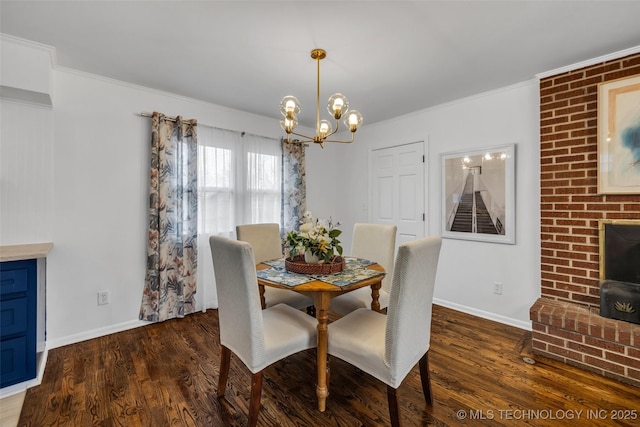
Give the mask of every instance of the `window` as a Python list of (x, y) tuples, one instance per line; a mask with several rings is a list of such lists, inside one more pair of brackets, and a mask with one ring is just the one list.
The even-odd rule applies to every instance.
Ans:
[(246, 172), (247, 201), (245, 204), (245, 223), (280, 223), (281, 199), (281, 154), (276, 155), (256, 152), (246, 152), (247, 165)]
[(198, 294), (196, 298), (198, 308), (204, 309), (218, 306), (214, 275), (208, 236), (215, 234), (235, 239), (235, 225), (240, 224), (268, 222), (273, 223), (280, 223), (281, 217), (282, 147), (278, 140), (208, 127), (198, 124), (198, 195), (199, 199), (198, 226)]
[(281, 210), (281, 145), (279, 140), (199, 125), (199, 227), (200, 233), (207, 235), (216, 234), (235, 238), (235, 225), (239, 224), (272, 222), (280, 224)]

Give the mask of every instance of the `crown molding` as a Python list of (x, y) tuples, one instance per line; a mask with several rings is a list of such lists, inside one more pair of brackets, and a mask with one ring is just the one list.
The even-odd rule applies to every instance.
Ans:
[(41, 50), (49, 54), (51, 65), (54, 69), (57, 65), (57, 55), (55, 47), (24, 39), (3, 33), (0, 33), (0, 39), (3, 43), (7, 42), (33, 49)]
[(586, 67), (608, 61), (619, 59), (619, 58), (640, 52), (640, 45), (630, 48), (587, 60), (544, 72), (536, 74), (536, 78), (541, 79)]

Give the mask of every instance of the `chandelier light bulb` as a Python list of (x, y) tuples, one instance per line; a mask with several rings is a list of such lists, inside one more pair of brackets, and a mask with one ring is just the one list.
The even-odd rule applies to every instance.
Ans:
[(293, 112), (295, 107), (295, 103), (291, 100), (288, 100), (285, 105), (285, 108), (287, 113), (291, 113)]
[(353, 134), (363, 123), (363, 118), (361, 114), (356, 110), (351, 110), (347, 115), (344, 121), (345, 124)]
[(288, 134), (292, 133), (292, 132), (298, 124), (297, 120), (295, 118), (291, 119), (289, 119), (285, 117), (285, 118), (281, 119), (280, 124), (283, 130)]
[(320, 121), (319, 132), (319, 136), (322, 138), (326, 138), (327, 135), (333, 131), (331, 123), (327, 120), (322, 120)]
[(336, 93), (329, 98), (327, 108), (329, 113), (338, 121), (342, 116), (344, 114), (348, 111), (349, 105), (347, 98), (343, 95), (339, 93)]
[(282, 100), (280, 104), (280, 110), (283, 116), (288, 119), (296, 119), (300, 111), (300, 106), (299, 102), (295, 96), (285, 96)]

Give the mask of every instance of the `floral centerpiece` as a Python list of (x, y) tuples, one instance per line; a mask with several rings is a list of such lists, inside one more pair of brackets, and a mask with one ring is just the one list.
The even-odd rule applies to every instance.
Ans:
[(285, 238), (285, 245), (289, 250), (289, 254), (291, 259), (304, 256), (305, 262), (311, 264), (318, 264), (334, 262), (335, 252), (342, 256), (343, 249), (338, 238), (342, 232), (338, 227), (341, 224), (338, 222), (334, 224), (331, 219), (326, 220), (314, 218), (311, 212), (307, 211), (300, 222), (300, 226), (298, 231), (290, 231)]

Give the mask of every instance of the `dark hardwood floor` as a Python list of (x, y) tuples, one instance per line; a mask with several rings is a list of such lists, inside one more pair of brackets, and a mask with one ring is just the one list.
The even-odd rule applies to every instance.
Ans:
[[(251, 373), (232, 355), (230, 379), (224, 400), (216, 399), (219, 356), (217, 309), (179, 319), (151, 325), (51, 350), (42, 384), (28, 390), (19, 422), (21, 426), (246, 426)], [(425, 405), (417, 365), (399, 388), (403, 426), (501, 426), (583, 426), (640, 425), (640, 389), (556, 362), (530, 354), (530, 333), (435, 305), (430, 356), (434, 403), (432, 407)], [(265, 369), (259, 426), (389, 426), (385, 385), (338, 359), (331, 359), (330, 393), (325, 413), (317, 412), (314, 379), (315, 351), (310, 349), (277, 363)], [(522, 357), (532, 357), (536, 364), (525, 363)]]

